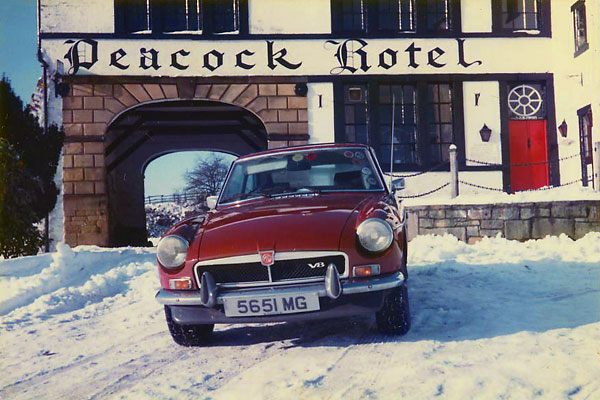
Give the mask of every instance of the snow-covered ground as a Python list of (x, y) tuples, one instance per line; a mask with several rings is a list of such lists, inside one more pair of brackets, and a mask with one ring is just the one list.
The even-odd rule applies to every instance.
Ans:
[(371, 317), (318, 322), (217, 326), (213, 341), (207, 347), (187, 348), (173, 344), (166, 327), (163, 311), (153, 298), (157, 285), (153, 249), (102, 249), (85, 245), (72, 249), (62, 245), (55, 253), (0, 262), (0, 399), (271, 399), (520, 399), (600, 399), (600, 233), (591, 234), (575, 242), (564, 236), (522, 243), (489, 237), (470, 247), (451, 236), (421, 236), (410, 242), (410, 292), (413, 328), (404, 338), (376, 334)]

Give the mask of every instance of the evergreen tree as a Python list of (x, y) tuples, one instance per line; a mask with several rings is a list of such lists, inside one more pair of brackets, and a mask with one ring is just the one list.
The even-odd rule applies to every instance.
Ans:
[(46, 135), (28, 106), (24, 107), (22, 102), (14, 92), (8, 80), (4, 76), (0, 82), (0, 255), (7, 257), (36, 254), (42, 243), (42, 237), (34, 225), (53, 209), (58, 195), (58, 190), (53, 181), (55, 175), (65, 134), (55, 125), (50, 126)]

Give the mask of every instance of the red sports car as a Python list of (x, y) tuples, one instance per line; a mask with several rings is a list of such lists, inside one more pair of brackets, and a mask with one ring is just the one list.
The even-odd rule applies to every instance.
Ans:
[(404, 334), (410, 329), (410, 315), (406, 284), (407, 275), (407, 246), (405, 212), (393, 193), (405, 185), (402, 179), (393, 181), (389, 190), (372, 148), (358, 144), (325, 144), (278, 149), (241, 157), (232, 164), (220, 195), (206, 199), (210, 210), (207, 215), (184, 220), (171, 228), (159, 242), (157, 252), (161, 289), (155, 298), (164, 306), (168, 326), (173, 339), (181, 345), (200, 345), (208, 339), (216, 323), (248, 323), (305, 320), (375, 313), (377, 328), (383, 333)]

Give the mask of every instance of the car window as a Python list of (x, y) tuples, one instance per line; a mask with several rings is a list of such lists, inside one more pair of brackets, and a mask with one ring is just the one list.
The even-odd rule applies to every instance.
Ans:
[(379, 191), (384, 190), (381, 180), (368, 152), (363, 148), (339, 148), (337, 149), (317, 149), (292, 152), (288, 151), (278, 154), (239, 160), (234, 165), (224, 188), (220, 203), (226, 203), (250, 198), (311, 191)]

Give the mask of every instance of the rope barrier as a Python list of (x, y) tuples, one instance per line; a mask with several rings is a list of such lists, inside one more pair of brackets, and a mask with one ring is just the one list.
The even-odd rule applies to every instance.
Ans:
[(430, 194), (434, 193), (442, 189), (450, 184), (450, 182), (447, 182), (441, 186), (427, 192), (416, 195), (400, 196), (396, 196), (399, 198), (403, 199), (416, 198), (423, 197)]

